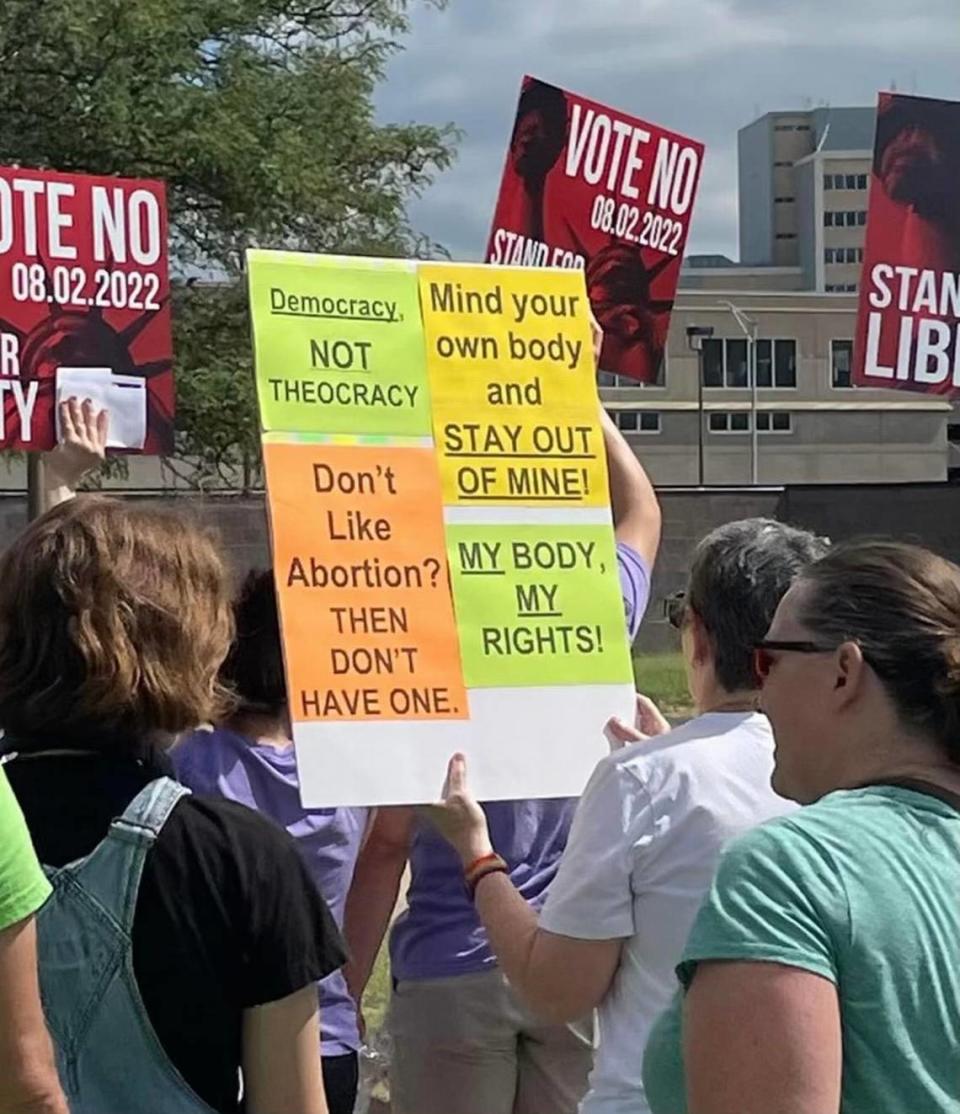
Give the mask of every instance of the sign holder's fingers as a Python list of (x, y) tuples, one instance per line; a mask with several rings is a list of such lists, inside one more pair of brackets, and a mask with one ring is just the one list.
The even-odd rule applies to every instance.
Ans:
[(80, 413), (78, 400), (73, 397), (60, 402), (61, 435), (61, 441), (76, 441), (79, 436), (79, 423)]

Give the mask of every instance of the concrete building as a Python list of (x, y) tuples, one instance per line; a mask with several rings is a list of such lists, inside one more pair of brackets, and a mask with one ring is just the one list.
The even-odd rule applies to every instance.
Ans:
[(740, 130), (738, 138), (740, 249), (741, 263), (749, 267), (800, 269), (800, 288), (822, 292), (855, 293), (862, 261), (875, 126), (874, 108), (819, 108), (806, 111), (769, 113)]
[[(854, 388), (849, 384), (857, 297), (813, 292), (756, 290), (739, 285), (723, 290), (681, 289), (675, 306), (660, 386), (643, 386), (601, 372), (601, 396), (658, 486), (732, 486), (752, 483), (756, 453), (756, 482), (761, 485), (902, 483), (941, 482), (947, 479), (949, 402), (914, 393)], [(751, 387), (750, 344), (732, 309), (757, 326), (756, 394)], [(700, 355), (690, 349), (686, 332), (689, 326), (714, 328)]]

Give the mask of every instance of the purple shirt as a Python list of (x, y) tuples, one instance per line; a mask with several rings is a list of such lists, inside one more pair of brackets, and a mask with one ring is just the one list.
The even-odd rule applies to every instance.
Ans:
[[(440, 978), (478, 972), (496, 964), (483, 927), (464, 887), (461, 862), (446, 842), (429, 827), (419, 825), (411, 853), (411, 880), (408, 896), (408, 910), (397, 920), (390, 937), (392, 976), (398, 980)], [(508, 863), (512, 882), (535, 911), (541, 908), (565, 847), (577, 801), (576, 797), (530, 801), (503, 801), (484, 804), (493, 846)], [(634, 641), (649, 600), (650, 571), (645, 561), (629, 546), (617, 544), (618, 565), (630, 641)]]
[[(199, 795), (222, 797), (254, 808), (284, 827), (296, 842), (311, 875), (329, 907), (338, 927), (342, 927), (347, 894), (367, 823), (368, 810), (360, 808), (304, 810), (300, 802), (298, 773), (293, 745), (280, 749), (255, 743), (226, 729), (196, 732), (173, 750), (172, 756), (179, 780)], [(341, 972), (336, 971), (318, 984), (321, 1018), (322, 1055), (336, 1056), (354, 1051), (360, 1047), (355, 1008)]]

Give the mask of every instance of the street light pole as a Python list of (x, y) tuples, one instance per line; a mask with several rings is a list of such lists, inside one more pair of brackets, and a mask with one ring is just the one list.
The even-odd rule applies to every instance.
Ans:
[(758, 407), (757, 358), (758, 323), (729, 301), (722, 301), (721, 304), (728, 308), (747, 339), (748, 346), (747, 361), (748, 374), (751, 390), (751, 484), (757, 486), (759, 468), (757, 411)]
[(41, 494), (43, 482), (43, 461), (39, 453), (29, 452), (26, 459), (27, 469), (27, 521), (31, 522), (39, 516), (42, 510), (41, 501)]
[(689, 348), (697, 354), (698, 400), (698, 486), (702, 488), (704, 484), (704, 432), (703, 409), (703, 344), (705, 340), (711, 338), (714, 333), (714, 328), (710, 326), (687, 326), (686, 332)]

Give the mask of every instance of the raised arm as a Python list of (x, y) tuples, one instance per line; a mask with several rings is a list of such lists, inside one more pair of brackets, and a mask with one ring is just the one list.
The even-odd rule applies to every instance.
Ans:
[[(646, 562), (648, 569), (652, 569), (660, 543), (662, 515), (656, 493), (642, 465), (605, 409), (601, 407), (601, 421), (607, 458), (611, 503), (617, 540), (633, 548)], [(603, 331), (591, 312), (591, 328), (595, 366), (599, 369), (599, 358), (603, 343)]]
[[(628, 927), (591, 929), (589, 936), (561, 935), (539, 927), (538, 916), (521, 895), (506, 872), (499, 871), (481, 876), (475, 887), (475, 905), (500, 966), (510, 983), (535, 1014), (552, 1023), (574, 1021), (596, 1007), (604, 999), (618, 966), (623, 938), (630, 934)], [(456, 850), (465, 869), (493, 852), (485, 815), (467, 788), (465, 759), (459, 754), (451, 760), (443, 803), (425, 809), (426, 815)]]
[(645, 470), (634, 452), (627, 443), (609, 415), (603, 410), (601, 420), (607, 457), (612, 512), (617, 540), (631, 547), (644, 559), (648, 567), (652, 568), (658, 552), (661, 534), (662, 515), (657, 495)]
[(74, 397), (59, 403), (61, 442), (43, 457), (41, 504), (41, 513), (73, 498), (78, 484), (87, 474), (101, 465), (105, 457), (108, 428), (108, 414), (106, 410), (97, 411), (89, 399), (81, 403)]

